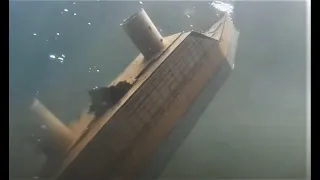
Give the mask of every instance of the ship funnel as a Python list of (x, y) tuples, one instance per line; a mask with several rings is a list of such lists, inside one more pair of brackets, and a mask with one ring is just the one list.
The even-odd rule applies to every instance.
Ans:
[(58, 147), (59, 148), (63, 150), (67, 150), (68, 148), (74, 140), (74, 136), (73, 134), (68, 127), (64, 124), (51, 112), (37, 99), (34, 99), (34, 100), (31, 106), (30, 105), (30, 110), (34, 112), (40, 117), (42, 121), (41, 122), (46, 128), (46, 130), (51, 134), (49, 134)]
[(131, 39), (132, 41), (135, 45), (140, 51), (146, 59), (152, 56), (161, 51), (164, 47), (163, 38), (155, 26), (152, 22), (147, 14), (144, 10), (145, 9), (141, 9), (140, 11), (126, 19), (123, 24), (121, 24), (122, 27), (126, 33)]

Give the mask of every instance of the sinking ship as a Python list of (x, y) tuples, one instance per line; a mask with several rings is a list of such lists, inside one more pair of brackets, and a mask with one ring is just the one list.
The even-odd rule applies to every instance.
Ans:
[[(105, 100), (95, 101), (96, 106), (92, 106), (93, 113), (83, 115), (79, 121), (68, 126), (64, 124), (39, 101), (35, 100), (30, 108), (41, 117), (41, 123), (46, 125), (47, 133), (47, 141), (41, 146), (47, 155), (47, 162), (41, 176), (59, 180), (106, 180), (135, 179), (154, 179), (160, 174), (174, 152), (195, 125), (201, 114), (225, 81), (234, 67), (234, 63), (239, 33), (228, 14), (224, 14), (218, 21), (205, 32), (181, 32), (163, 38), (144, 10), (142, 9), (124, 21), (121, 26), (141, 53), (125, 69), (105, 90), (109, 96), (99, 96)], [(125, 87), (120, 94), (114, 95), (119, 91), (120, 83)]]

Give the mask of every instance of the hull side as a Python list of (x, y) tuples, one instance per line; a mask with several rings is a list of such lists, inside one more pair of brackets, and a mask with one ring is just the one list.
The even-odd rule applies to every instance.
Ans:
[(151, 161), (146, 170), (142, 175), (141, 180), (155, 179), (161, 175), (170, 160), (172, 156), (176, 151), (195, 126), (202, 114), (213, 99), (220, 88), (225, 82), (229, 76), (231, 72), (231, 67), (225, 60), (221, 65), (219, 69), (209, 81), (204, 88), (192, 105), (187, 113), (180, 119), (179, 119), (170, 133), (169, 137), (158, 147), (157, 152)]
[[(198, 42), (198, 44), (186, 43), (191, 48), (181, 48), (184, 49), (189, 49), (188, 53), (184, 51), (180, 53), (189, 55), (193, 53), (192, 51), (198, 52), (197, 58), (182, 58), (181, 63), (178, 68), (180, 68), (175, 78), (179, 81), (178, 75), (182, 76), (184, 73), (184, 80), (179, 80), (182, 83), (175, 85), (180, 88), (177, 92), (169, 92), (170, 99), (166, 109), (160, 113), (158, 113), (159, 116), (153, 120), (152, 125), (145, 129), (144, 131), (137, 140), (119, 161), (114, 170), (106, 179), (138, 179), (143, 173), (145, 168), (149, 166), (149, 163), (159, 150), (158, 147), (169, 135), (178, 120), (186, 114), (200, 93), (209, 81), (219, 70), (221, 66), (225, 66), (221, 70), (222, 74), (228, 74), (231, 70), (225, 58), (219, 49), (219, 42), (215, 40), (205, 37), (201, 37), (195, 33), (189, 37), (191, 42)], [(177, 137), (167, 140), (170, 144), (175, 142), (181, 140), (181, 137)], [(219, 81), (215, 80), (214, 86), (217, 86), (223, 82), (223, 78), (219, 77)], [(181, 57), (177, 54), (173, 56), (172, 61), (179, 61)], [(185, 70), (184, 66), (188, 66), (188, 64), (192, 64), (194, 70)], [(216, 94), (212, 90), (218, 91), (218, 86), (210, 90), (212, 94)], [(190, 129), (184, 132), (186, 135), (191, 128), (190, 127), (185, 129)], [(164, 74), (162, 74), (161, 79), (166, 79)], [(160, 155), (159, 159), (164, 160), (165, 158)], [(173, 149), (169, 149), (164, 148), (164, 151), (169, 151)], [(203, 110), (203, 106), (196, 111)], [(161, 89), (160, 84), (156, 88)], [(198, 118), (191, 117), (190, 120)], [(151, 171), (151, 174), (158, 174), (156, 173)], [(180, 124), (184, 123), (182, 119)], [(184, 41), (188, 42), (188, 38)], [(159, 92), (163, 92), (160, 89)], [(207, 102), (203, 104), (209, 104)], [(155, 166), (158, 166), (156, 162)]]

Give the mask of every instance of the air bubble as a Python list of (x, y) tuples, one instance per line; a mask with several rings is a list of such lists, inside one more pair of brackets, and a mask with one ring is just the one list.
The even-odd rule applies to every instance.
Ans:
[(50, 55), (48, 56), (52, 59), (55, 59), (57, 57), (54, 55)]

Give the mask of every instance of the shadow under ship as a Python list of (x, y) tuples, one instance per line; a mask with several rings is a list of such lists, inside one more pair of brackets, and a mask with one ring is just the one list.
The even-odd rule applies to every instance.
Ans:
[(46, 125), (48, 140), (42, 146), (43, 151), (47, 154), (47, 162), (42, 172), (41, 176), (59, 180), (106, 180), (135, 179), (156, 179), (163, 170), (172, 155), (192, 129), (203, 112), (218, 90), (225, 81), (234, 67), (234, 62), (239, 34), (228, 14), (224, 14), (219, 20), (204, 33), (194, 32), (182, 32), (163, 38), (142, 8), (141, 10), (124, 21), (122, 27), (141, 53), (128, 66), (108, 87), (117, 87), (122, 83), (127, 84), (127, 89), (110, 105), (105, 107), (103, 112), (95, 115), (89, 114), (83, 115), (78, 122), (67, 126), (60, 121), (36, 99), (30, 108), (41, 117), (41, 123)]

